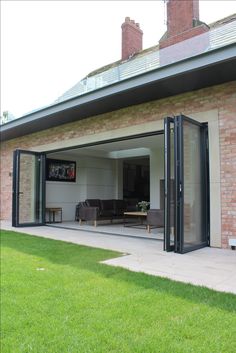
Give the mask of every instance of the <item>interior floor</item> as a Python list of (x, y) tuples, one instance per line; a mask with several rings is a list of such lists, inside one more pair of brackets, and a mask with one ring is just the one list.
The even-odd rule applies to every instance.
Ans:
[(109, 224), (110, 223), (102, 224), (98, 224), (96, 228), (92, 223), (84, 223), (80, 226), (79, 222), (71, 221), (64, 221), (61, 223), (54, 223), (46, 224), (55, 227), (70, 229), (79, 230), (87, 232), (92, 232), (106, 234), (123, 236), (136, 237), (148, 239), (154, 239), (163, 241), (164, 233), (164, 228), (155, 228), (151, 229), (151, 233), (148, 233), (144, 225), (136, 228), (136, 227), (125, 226), (121, 223), (117, 223)]

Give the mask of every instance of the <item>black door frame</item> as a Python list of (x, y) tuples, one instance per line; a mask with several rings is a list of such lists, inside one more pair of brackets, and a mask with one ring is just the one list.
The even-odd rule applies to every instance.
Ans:
[[(164, 158), (165, 162), (164, 171), (164, 200), (164, 240), (163, 249), (168, 252), (175, 250), (175, 243), (171, 244), (171, 222), (170, 218), (171, 218), (170, 214), (171, 210), (171, 197), (170, 193), (171, 177), (171, 124), (174, 124), (174, 118), (170, 117), (166, 117), (164, 123)], [(173, 210), (174, 212), (174, 225), (172, 224), (174, 231), (174, 238), (175, 234), (176, 225), (175, 218), (176, 206)], [(173, 179), (176, 180), (176, 174)], [(175, 169), (174, 172), (175, 174)]]
[[(17, 149), (17, 150), (13, 151), (13, 173), (12, 196), (12, 226), (16, 227), (39, 226), (45, 224), (45, 153), (35, 152), (33, 151)], [(41, 178), (41, 186), (38, 182), (36, 186), (37, 187), (36, 196), (40, 195), (40, 187), (41, 189), (41, 207), (42, 217), (41, 215), (42, 222), (19, 223), (19, 205), (20, 185), (20, 154), (26, 154), (36, 156), (41, 159), (37, 161), (41, 162), (41, 167), (37, 166), (37, 179), (40, 180)], [(36, 201), (39, 208), (39, 200), (37, 197)]]
[[(209, 173), (208, 134), (208, 125), (205, 123), (201, 123), (186, 116), (182, 115), (176, 117), (177, 121), (176, 136), (176, 144), (175, 146), (177, 155), (176, 172), (177, 179), (176, 188), (176, 197), (179, 202), (177, 202), (176, 217), (179, 217), (179, 226), (176, 230), (177, 234), (177, 240), (176, 251), (183, 254), (184, 253), (199, 249), (204, 247), (209, 246), (210, 237), (209, 224), (210, 226), (209, 217)], [(200, 135), (201, 143), (200, 142), (201, 149), (200, 153), (201, 157), (201, 161), (204, 166), (201, 170), (202, 187), (201, 191), (202, 197), (205, 199), (202, 203), (202, 228), (201, 230), (202, 234), (205, 234), (205, 241), (201, 244), (190, 246), (186, 249), (184, 246), (184, 178), (184, 150), (183, 125), (184, 121), (188, 122), (200, 128), (201, 136)]]
[[(183, 115), (172, 117), (168, 117), (164, 119), (165, 133), (165, 218), (164, 241), (164, 251), (174, 251), (178, 253), (186, 253), (209, 245), (210, 239), (210, 219), (209, 174), (209, 159), (208, 136), (208, 127), (207, 123), (200, 123), (190, 118)], [(190, 246), (186, 249), (184, 246), (184, 157), (183, 122), (185, 121), (200, 127), (201, 131), (201, 160), (204, 165), (201, 176), (202, 180), (202, 194), (205, 199), (202, 203), (202, 215), (203, 219), (202, 226), (202, 234), (205, 234), (206, 241), (201, 244)], [(174, 170), (175, 190), (174, 201), (175, 199), (174, 210), (174, 246), (170, 240), (171, 225), (170, 220), (171, 215), (170, 194), (170, 185), (171, 155), (170, 142), (171, 130), (170, 126), (172, 123), (174, 127)]]

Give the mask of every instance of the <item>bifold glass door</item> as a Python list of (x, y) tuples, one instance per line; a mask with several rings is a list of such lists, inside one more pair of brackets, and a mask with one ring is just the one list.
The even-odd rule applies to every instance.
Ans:
[(208, 186), (209, 182), (208, 173), (208, 141), (207, 126), (182, 115), (172, 118), (165, 118), (165, 217), (164, 248), (167, 251), (174, 251), (179, 253), (183, 253), (197, 249), (208, 245), (209, 239), (209, 193)]
[(13, 200), (12, 225), (16, 227), (23, 226), (36, 226), (44, 224), (45, 202), (45, 155), (43, 154), (29, 151), (15, 150), (13, 156)]

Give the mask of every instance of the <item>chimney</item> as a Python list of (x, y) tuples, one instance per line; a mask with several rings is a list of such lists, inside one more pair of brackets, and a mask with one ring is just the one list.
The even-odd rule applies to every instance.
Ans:
[(199, 0), (167, 0), (167, 31), (160, 41), (160, 49), (177, 43), (195, 36), (205, 32), (209, 30), (208, 26), (204, 23), (199, 20)]
[(126, 17), (124, 22), (121, 27), (122, 29), (122, 60), (126, 60), (133, 56), (136, 53), (142, 50), (142, 39), (143, 33), (138, 23), (134, 23), (136, 22), (128, 17)]

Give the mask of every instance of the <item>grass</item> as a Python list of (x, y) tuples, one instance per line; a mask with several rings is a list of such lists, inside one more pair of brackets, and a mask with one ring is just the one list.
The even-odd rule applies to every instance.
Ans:
[(88, 353), (93, 352), (100, 353), (125, 352), (144, 353), (208, 353), (236, 352), (236, 296), (156, 277), (109, 266), (99, 263), (100, 261), (117, 256), (115, 252), (76, 245), (12, 232), (2, 231), (1, 238), (2, 250), (1, 254), (2, 260), (1, 276), (2, 288), (1, 302), (2, 308), (1, 318), (2, 322), (2, 353)]

